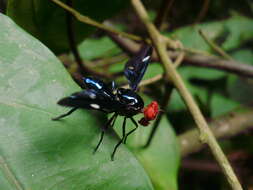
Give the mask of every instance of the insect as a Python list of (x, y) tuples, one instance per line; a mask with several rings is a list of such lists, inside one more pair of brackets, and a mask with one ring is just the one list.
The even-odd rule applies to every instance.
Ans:
[[(122, 137), (120, 141), (116, 144), (113, 151), (111, 155), (111, 160), (114, 160), (114, 156), (118, 147), (123, 143), (125, 144), (129, 135), (135, 131), (138, 127), (138, 123), (134, 120), (133, 116), (140, 113), (144, 113), (144, 117), (138, 122), (142, 125), (146, 127), (149, 123), (149, 121), (154, 119), (158, 113), (158, 104), (153, 102), (148, 106), (144, 110), (144, 103), (142, 99), (136, 92), (138, 85), (143, 77), (151, 58), (152, 50), (152, 46), (145, 46), (131, 59), (126, 63), (124, 70), (124, 74), (127, 79), (129, 83), (130, 89), (118, 88), (115, 85), (114, 81), (106, 83), (101, 80), (94, 78), (88, 77), (84, 77), (83, 80), (85, 90), (73, 94), (58, 101), (58, 104), (62, 106), (72, 107), (72, 109), (68, 112), (52, 119), (53, 120), (58, 120), (71, 114), (79, 108), (84, 109), (88, 109), (101, 111), (107, 113), (114, 113), (111, 117), (106, 123), (102, 129), (100, 139), (97, 145), (94, 150), (94, 154), (97, 151), (103, 140), (104, 134), (109, 127), (113, 127), (116, 119), (119, 115), (124, 117), (122, 129)], [(135, 126), (135, 128), (126, 133), (126, 119), (130, 119)]]

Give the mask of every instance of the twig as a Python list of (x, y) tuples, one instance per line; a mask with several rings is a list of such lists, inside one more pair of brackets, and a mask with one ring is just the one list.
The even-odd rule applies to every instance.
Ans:
[[(209, 56), (193, 55), (186, 55), (184, 59), (185, 62), (184, 63), (188, 65), (196, 66), (200, 67), (211, 68), (219, 70), (221, 70), (229, 72), (245, 77), (253, 77), (253, 66), (236, 61), (232, 60), (227, 60), (221, 59), (217, 57), (213, 56)], [(178, 53), (172, 52), (168, 54), (171, 55), (173, 57), (177, 55), (178, 55)]]
[(140, 19), (144, 24), (149, 34), (158, 54), (160, 59), (163, 64), (166, 76), (169, 80), (169, 76), (185, 102), (195, 121), (199, 129), (200, 135), (200, 139), (203, 143), (207, 143), (211, 149), (212, 152), (218, 162), (224, 173), (229, 183), (233, 189), (237, 190), (241, 190), (242, 188), (232, 168), (217, 142), (211, 131), (200, 110), (189, 92), (185, 86), (181, 77), (177, 72), (173, 66), (172, 62), (168, 56), (166, 50), (166, 46), (162, 40), (159, 33), (153, 24), (149, 19), (148, 15), (143, 5), (140, 0), (130, 0), (136, 12)]
[(218, 173), (222, 172), (218, 164), (213, 161), (205, 160), (197, 160), (189, 159), (186, 159), (182, 160), (181, 168), (191, 170), (195, 170), (205, 172), (213, 172)]
[(210, 2), (210, 0), (204, 0), (203, 6), (202, 7), (199, 13), (195, 22), (194, 23), (196, 24), (200, 22), (205, 16), (208, 10)]
[(127, 54), (126, 56), (123, 52), (122, 54), (116, 55), (112, 57), (108, 57), (102, 58), (95, 60), (92, 61), (93, 64), (89, 67), (95, 68), (100, 67), (104, 67), (104, 68), (112, 65), (117, 64), (122, 61), (126, 59), (127, 59)]
[(174, 0), (163, 0), (160, 7), (158, 12), (157, 15), (157, 16), (154, 23), (155, 23), (155, 25), (160, 31), (162, 27), (162, 25), (167, 17), (169, 10), (174, 2)]
[[(184, 60), (184, 65), (189, 65), (193, 66), (210, 68), (218, 70), (221, 70), (229, 72), (245, 77), (253, 77), (253, 66), (246, 64), (233, 60), (226, 60), (215, 56), (211, 56), (196, 54), (190, 54), (185, 53)], [(127, 39), (124, 39), (114, 35), (115, 36), (111, 39), (119, 45), (119, 46), (122, 50), (130, 55), (133, 55), (137, 53), (140, 47), (137, 43), (134, 42)], [(173, 59), (175, 59), (179, 56), (180, 52), (174, 51), (168, 51), (169, 56)], [(158, 55), (154, 53), (152, 57), (152, 61), (159, 61)]]
[[(64, 3), (59, 0), (50, 0), (52, 1), (58, 5), (72, 14), (75, 18), (81, 22), (82, 22), (89, 25), (93, 26), (102, 30), (116, 34), (133, 40), (138, 41), (143, 41), (144, 39), (136, 35), (127, 33), (125, 32), (119, 31), (115, 29), (100, 23), (92, 19), (87, 16), (85, 16), (81, 14), (74, 9)], [(146, 40), (149, 42), (150, 44), (150, 40)]]
[[(90, 67), (85, 66), (80, 55), (76, 46), (75, 36), (74, 29), (73, 21), (72, 16), (67, 10), (66, 12), (66, 18), (67, 28), (67, 32), (69, 43), (70, 48), (74, 56), (76, 62), (79, 68), (79, 70), (82, 76), (84, 76), (88, 74), (92, 74), (90, 75), (106, 78), (108, 79), (111, 78), (110, 75), (103, 73), (98, 72), (89, 68)], [(67, 2), (68, 6), (72, 6), (72, 0), (67, 0)]]
[(198, 30), (200, 31), (198, 31), (200, 35), (210, 47), (223, 57), (226, 59), (230, 60), (234, 59), (229, 55), (221, 48), (206, 36), (204, 32), (200, 29)]
[[(245, 112), (229, 114), (216, 119), (214, 121), (210, 122), (210, 128), (215, 136), (215, 137), (220, 139), (227, 138), (237, 135), (246, 130), (253, 127), (253, 110)], [(178, 137), (181, 148), (180, 147), (181, 153), (181, 155), (184, 157), (190, 154), (198, 151), (204, 147), (204, 146), (197, 138), (199, 134), (197, 129), (193, 129), (184, 133)]]
[[(74, 56), (75, 60), (78, 65), (80, 71), (83, 75), (88, 73), (88, 69), (83, 65), (82, 60), (76, 47), (75, 37), (74, 35), (73, 20), (71, 15), (67, 10), (66, 12), (66, 16), (67, 28), (67, 32), (69, 44), (71, 50)], [(70, 6), (72, 6), (72, 0), (67, 0), (66, 4), (67, 3)]]
[[(106, 25), (100, 23), (92, 19), (87, 16), (81, 14), (77, 11), (72, 8), (59, 0), (50, 0), (52, 1), (64, 9), (68, 11), (78, 20), (86, 24), (93, 26), (109, 33), (111, 33), (124, 37), (131, 39), (135, 41), (144, 41), (149, 44), (151, 43), (150, 39), (145, 39), (139, 36), (132, 34), (120, 31)], [(167, 37), (163, 37), (166, 38), (166, 42), (168, 46), (168, 47), (173, 48), (173, 49), (178, 48), (177, 45), (174, 41)]]
[(174, 64), (173, 64), (176, 69), (179, 65), (181, 65), (184, 59), (185, 55), (185, 53), (184, 52), (180, 52), (180, 53), (174, 62)]
[(141, 81), (139, 85), (139, 87), (142, 87), (156, 82), (162, 79), (163, 77), (163, 75), (161, 74), (159, 74), (151, 78), (144, 80)]
[[(151, 143), (154, 136), (156, 132), (158, 127), (159, 127), (160, 122), (164, 114), (164, 112), (160, 112), (155, 121), (152, 127), (152, 129), (149, 136), (147, 141), (145, 145), (144, 144), (143, 148), (147, 148)], [(167, 85), (168, 83), (163, 84), (165, 85), (165, 91), (162, 101), (160, 105), (161, 106), (161, 110), (166, 110), (166, 108), (169, 102), (173, 88), (173, 86), (171, 84)]]

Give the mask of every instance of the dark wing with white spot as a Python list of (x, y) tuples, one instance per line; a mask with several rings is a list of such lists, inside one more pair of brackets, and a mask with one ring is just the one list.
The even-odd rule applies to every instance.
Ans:
[(144, 48), (140, 50), (140, 52), (136, 54), (136, 56), (132, 58), (127, 62), (125, 66), (124, 73), (129, 82), (130, 87), (135, 91), (136, 90), (139, 83), (143, 77), (151, 58), (152, 51), (152, 47), (150, 46), (145, 46)]
[(74, 107), (86, 109), (90, 109), (97, 110), (109, 113), (116, 111), (118, 102), (114, 100), (114, 97), (110, 97), (106, 95), (101, 92), (97, 91), (93, 89), (89, 89), (79, 92), (77, 92), (69, 96), (62, 99), (57, 103), (60, 105), (70, 107)]

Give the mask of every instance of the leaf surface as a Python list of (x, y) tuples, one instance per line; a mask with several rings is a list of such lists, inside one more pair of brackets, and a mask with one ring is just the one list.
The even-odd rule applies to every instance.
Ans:
[(31, 36), (26, 33), (11, 21), (8, 17), (0, 15), (0, 117), (0, 189), (9, 190), (21, 190), (25, 189), (38, 190), (83, 190), (117, 189), (130, 190), (153, 190), (151, 183), (142, 167), (131, 153), (123, 146), (117, 154), (117, 158), (113, 163), (110, 159), (110, 155), (118, 139), (113, 132), (107, 134), (101, 147), (94, 156), (92, 152), (98, 142), (100, 135), (100, 128), (105, 122), (105, 116), (95, 112), (79, 110), (60, 121), (52, 121), (51, 118), (70, 110), (56, 105), (57, 100), (74, 92), (81, 90), (73, 81), (62, 65), (52, 53), (42, 44)]

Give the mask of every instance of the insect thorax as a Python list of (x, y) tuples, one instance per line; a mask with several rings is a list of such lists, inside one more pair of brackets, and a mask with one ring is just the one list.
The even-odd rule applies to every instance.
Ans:
[(120, 88), (117, 90), (116, 97), (117, 101), (121, 104), (122, 107), (117, 112), (121, 115), (129, 117), (131, 117), (139, 113), (140, 113), (144, 106), (144, 103), (142, 99), (138, 94), (133, 91), (129, 89), (126, 89)]

